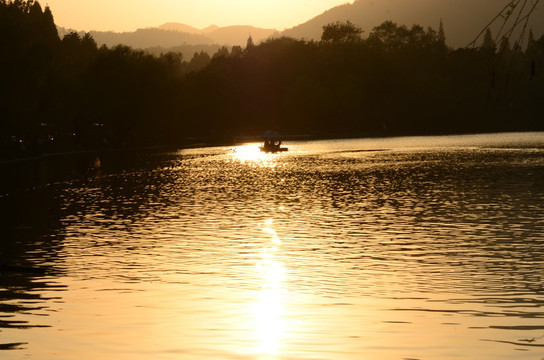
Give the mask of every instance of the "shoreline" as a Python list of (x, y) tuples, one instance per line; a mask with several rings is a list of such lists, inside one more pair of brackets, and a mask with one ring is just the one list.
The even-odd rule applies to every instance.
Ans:
[[(26, 156), (0, 159), (0, 166), (40, 160), (64, 156), (90, 154), (132, 152), (136, 151), (165, 150), (172, 149), (179, 150), (184, 149), (214, 147), (219, 146), (235, 146), (246, 143), (263, 141), (261, 136), (236, 136), (228, 140), (225, 138), (188, 138), (179, 144), (155, 145), (123, 147), (98, 148), (64, 151), (52, 152), (48, 152)], [(519, 133), (538, 133), (544, 131), (538, 130), (519, 130), (515, 131), (490, 131), (484, 132), (450, 133), (425, 134), (417, 133), (398, 134), (376, 133), (368, 133), (353, 135), (344, 134), (318, 135), (313, 134), (291, 135), (285, 135), (282, 137), (284, 141), (308, 141), (354, 139), (365, 139), (388, 138), (412, 137), (452, 136)]]

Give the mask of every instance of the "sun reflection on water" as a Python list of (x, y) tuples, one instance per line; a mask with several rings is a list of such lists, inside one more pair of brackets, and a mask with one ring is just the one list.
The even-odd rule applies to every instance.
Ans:
[(259, 258), (255, 266), (261, 278), (261, 290), (253, 307), (256, 324), (255, 333), (257, 343), (256, 352), (260, 354), (271, 355), (275, 355), (279, 353), (285, 334), (284, 306), (285, 300), (285, 290), (283, 284), (285, 280), (285, 268), (283, 263), (277, 259), (276, 255), (279, 251), (279, 247), (281, 242), (276, 232), (273, 228), (273, 220), (269, 219), (264, 223), (263, 232), (270, 236), (270, 244), (262, 249), (259, 254)]
[(236, 146), (233, 153), (233, 159), (240, 162), (250, 165), (259, 167), (274, 168), (278, 165), (278, 154), (272, 154), (264, 152), (260, 150), (260, 144), (254, 143), (252, 144), (248, 144)]
[(258, 144), (245, 144), (247, 145), (242, 145), (234, 147), (234, 158), (240, 161), (245, 162), (252, 162), (263, 161), (266, 157), (266, 153), (260, 151)]

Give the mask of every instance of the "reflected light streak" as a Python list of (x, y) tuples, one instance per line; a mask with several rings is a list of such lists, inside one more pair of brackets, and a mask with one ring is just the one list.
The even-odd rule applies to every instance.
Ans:
[(247, 144), (245, 145), (236, 146), (234, 149), (233, 157), (235, 160), (255, 166), (273, 168), (277, 166), (276, 157), (274, 154), (268, 154), (261, 151), (258, 144)]
[(238, 160), (244, 162), (252, 162), (261, 161), (266, 158), (266, 153), (260, 151), (258, 144), (245, 144), (247, 145), (236, 146), (234, 150), (235, 152), (234, 157)]
[(262, 280), (260, 293), (258, 299), (253, 308), (256, 322), (256, 336), (258, 340), (257, 352), (262, 354), (273, 355), (278, 354), (284, 337), (285, 327), (284, 312), (285, 290), (283, 286), (285, 278), (285, 269), (284, 264), (276, 259), (275, 255), (279, 251), (278, 247), (281, 243), (275, 231), (272, 227), (273, 220), (267, 220), (262, 231), (270, 236), (271, 245), (262, 249), (259, 254), (259, 259), (256, 264), (256, 268)]

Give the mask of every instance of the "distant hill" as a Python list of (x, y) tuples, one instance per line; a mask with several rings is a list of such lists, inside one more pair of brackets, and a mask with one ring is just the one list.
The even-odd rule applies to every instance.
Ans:
[[(371, 32), (373, 28), (388, 20), (393, 21), (400, 25), (412, 26), (416, 24), (437, 30), (442, 19), (448, 45), (455, 48), (464, 46), (471, 42), (488, 22), (505, 6), (505, 0), (382, 0), (356, 0), (356, 1), (335, 7), (304, 23), (279, 33), (274, 29), (265, 29), (248, 26), (236, 26), (218, 27), (214, 25), (202, 29), (198, 29), (182, 23), (166, 23), (156, 28), (139, 29), (133, 32), (122, 33), (91, 31), (91, 34), (99, 45), (113, 46), (123, 44), (142, 49), (153, 48), (166, 49), (183, 46), (224, 46), (245, 45), (250, 35), (256, 44), (278, 34), (296, 38), (320, 40), (324, 25), (338, 21), (350, 21), (364, 30), (363, 37)], [(537, 38), (544, 33), (544, 5), (532, 15), (530, 26)]]
[(166, 23), (158, 27), (158, 28), (162, 30), (179, 31), (194, 34), (206, 34), (218, 29), (219, 27), (215, 25), (212, 25), (207, 27), (203, 29), (198, 29), (188, 25), (180, 23), (175, 23), (169, 22), (171, 23)]
[(206, 36), (210, 37), (216, 44), (237, 45), (245, 46), (250, 35), (255, 43), (259, 43), (264, 40), (277, 33), (276, 29), (264, 29), (251, 26), (229, 26), (227, 27), (221, 27), (207, 33)]
[(236, 45), (245, 45), (249, 36), (251, 36), (254, 42), (258, 43), (277, 33), (276, 29), (266, 29), (240, 25), (235, 26), (219, 27), (212, 25), (203, 29), (199, 29), (180, 23), (167, 23), (159, 26), (159, 29), (165, 30), (186, 32), (187, 33), (204, 35), (212, 40), (214, 44), (231, 46)]
[[(375, 27), (388, 20), (409, 26), (416, 24), (426, 27), (431, 27), (437, 30), (442, 19), (446, 35), (446, 41), (449, 46), (456, 48), (464, 46), (471, 42), (482, 29), (505, 6), (506, 0), (414, 0), (410, 1), (404, 0), (357, 0), (350, 4), (341, 5), (331, 9), (305, 23), (284, 31), (283, 35), (292, 37), (317, 40), (321, 38), (322, 27), (327, 24), (338, 21), (350, 21), (364, 30), (363, 36), (367, 35)], [(544, 33), (544, 10), (542, 6), (534, 14), (530, 26), (535, 34), (539, 36)]]
[(131, 46), (131, 47), (143, 49), (156, 46), (167, 47), (172, 47), (185, 44), (189, 44), (193, 45), (200, 44), (212, 44), (213, 40), (206, 36), (198, 34), (194, 34), (177, 31), (163, 30), (155, 28), (149, 28), (147, 29), (139, 29), (133, 32), (125, 32), (121, 33), (92, 31), (90, 33), (99, 45), (105, 44), (110, 47), (120, 44)]
[[(121, 33), (111, 32), (91, 31), (90, 33), (93, 37), (99, 46), (104, 45), (111, 47), (121, 44), (141, 49), (154, 48), (171, 48), (186, 45), (192, 46), (199, 45), (204, 45), (208, 46), (215, 45), (224, 46), (245, 45), (249, 36), (251, 36), (254, 42), (258, 43), (278, 32), (273, 29), (263, 29), (250, 26), (238, 26), (218, 27), (213, 25), (203, 29), (197, 29), (181, 23), (167, 23), (155, 28), (139, 29), (133, 32), (125, 32)], [(63, 28), (64, 31), (58, 31), (61, 36), (69, 31)]]

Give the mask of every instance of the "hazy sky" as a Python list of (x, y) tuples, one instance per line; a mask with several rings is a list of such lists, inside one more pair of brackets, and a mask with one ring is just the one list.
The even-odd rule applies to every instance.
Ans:
[(281, 30), (300, 24), (335, 6), (354, 2), (346, 0), (40, 0), (42, 6), (49, 5), (53, 13), (57, 26), (87, 31), (94, 30), (132, 31), (141, 28), (158, 26), (166, 22), (178, 22), (199, 28), (203, 28), (213, 24), (220, 26), (237, 25), (250, 25)]

